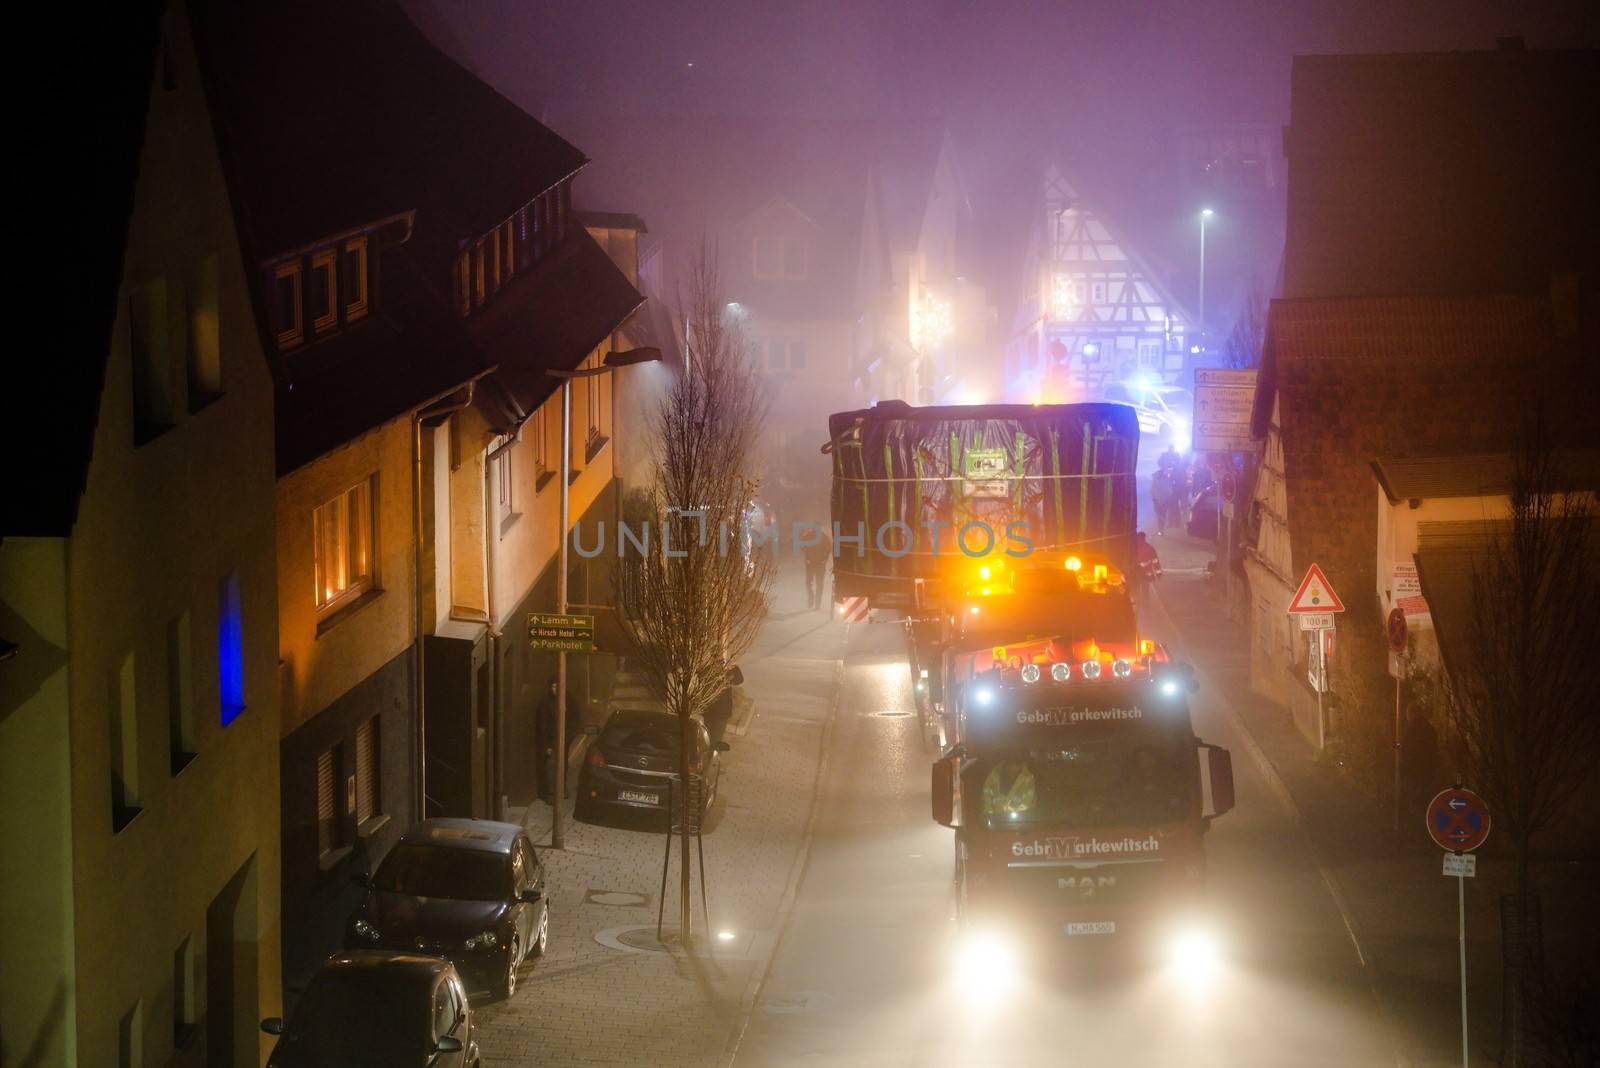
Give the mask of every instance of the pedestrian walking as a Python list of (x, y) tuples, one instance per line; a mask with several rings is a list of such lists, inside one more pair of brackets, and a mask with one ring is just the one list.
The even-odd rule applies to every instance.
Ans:
[(803, 550), (808, 606), (809, 610), (816, 610), (822, 607), (826, 585), (828, 564), (832, 556), (832, 539), (827, 529), (819, 529), (819, 540), (814, 544), (807, 544)]
[(1151, 497), (1155, 512), (1157, 534), (1164, 534), (1171, 522), (1177, 490), (1173, 468), (1164, 464), (1153, 474), (1151, 482)]

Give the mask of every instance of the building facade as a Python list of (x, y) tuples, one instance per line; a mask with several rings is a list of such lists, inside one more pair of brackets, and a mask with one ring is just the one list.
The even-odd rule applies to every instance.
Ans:
[(1195, 319), (1105, 213), (1083, 198), (1061, 169), (1053, 167), (1046, 174), (1034, 222), (1030, 224), (1020, 301), (1004, 356), (1006, 399), (1044, 404), (1097, 399), (1105, 385), (1141, 376), (1154, 384), (1175, 382), (1185, 373), (1196, 338)]
[(129, 103), (126, 128), (100, 131), (98, 197), (82, 207), (104, 215), (95, 245), (112, 247), (105, 291), (79, 290), (81, 322), (64, 329), (59, 371), (89, 405), (83, 441), (63, 443), (64, 456), (83, 446), (84, 464), (75, 470), (45, 465), (64, 497), (54, 506), (18, 497), (0, 543), (0, 633), (16, 649), (0, 663), (0, 901), (0, 1061), (19, 1064), (150, 1065), (258, 1065), (266, 1055), (258, 1019), (280, 1012), (277, 619), (274, 540), (273, 387), (254, 327), (250, 275), (244, 270), (185, 5), (131, 6), (94, 30), (109, 54), (141, 58), (117, 99)]

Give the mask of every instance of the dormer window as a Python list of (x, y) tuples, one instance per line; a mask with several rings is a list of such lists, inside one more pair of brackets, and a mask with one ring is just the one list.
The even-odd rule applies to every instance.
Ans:
[(562, 240), (570, 207), (570, 184), (563, 182), (529, 201), (510, 216), (487, 231), (462, 243), (453, 267), (455, 300), (460, 313), (465, 316), (481, 307), (518, 274), (528, 269)]
[(274, 271), (273, 298), (273, 326), (278, 347), (285, 350), (300, 345), (304, 340), (304, 330), (302, 310), (302, 281), (300, 261), (296, 260), (279, 264)]
[(311, 258), (309, 289), (310, 307), (313, 330), (319, 335), (325, 334), (337, 327), (339, 318), (337, 277), (337, 250), (329, 249), (315, 253)]
[(367, 313), (369, 300), (368, 279), (368, 239), (364, 236), (348, 239), (343, 246), (341, 289), (345, 303), (345, 322), (355, 322)]
[(285, 351), (307, 343), (309, 333), (314, 340), (324, 337), (367, 316), (372, 300), (371, 260), (369, 254), (369, 234), (360, 234), (281, 260), (270, 266), (272, 327), (278, 348)]

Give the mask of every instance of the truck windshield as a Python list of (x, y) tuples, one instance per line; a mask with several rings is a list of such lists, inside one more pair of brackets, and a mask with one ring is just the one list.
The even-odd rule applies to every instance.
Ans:
[(1098, 826), (1117, 823), (1162, 822), (1183, 819), (1189, 812), (1198, 784), (1198, 767), (1192, 743), (1183, 740), (1147, 738), (1098, 739), (1063, 746), (1039, 747), (976, 763), (964, 775), (968, 796), (974, 798), (982, 825), (991, 829), (1047, 825)]

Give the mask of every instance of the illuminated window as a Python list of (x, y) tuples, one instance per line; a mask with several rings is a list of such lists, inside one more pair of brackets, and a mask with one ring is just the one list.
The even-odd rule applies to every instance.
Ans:
[(472, 256), (474, 287), (474, 299), (475, 305), (481, 307), (487, 299), (485, 255), (484, 242), (480, 240), (473, 245)]
[(339, 311), (337, 300), (337, 251), (330, 249), (315, 253), (311, 259), (309, 293), (311, 304), (312, 327), (319, 335), (337, 328)]
[(220, 723), (225, 727), (235, 720), (245, 709), (243, 670), (242, 615), (239, 574), (235, 571), (225, 576), (219, 584), (218, 645), (218, 670), (220, 705)]
[(343, 270), (342, 289), (345, 301), (344, 313), (346, 322), (354, 322), (367, 314), (369, 303), (368, 268), (368, 240), (364, 236), (351, 239), (345, 242), (342, 256)]
[(520, 514), (516, 509), (517, 499), (515, 482), (514, 445), (502, 449), (493, 461), (496, 472), (498, 513), (500, 518), (500, 531), (502, 537)]
[(550, 421), (547, 417), (548, 404), (539, 408), (534, 414), (525, 440), (529, 441), (532, 451), (536, 489), (541, 489), (551, 472), (550, 453)]
[(1090, 303), (1095, 306), (1104, 306), (1107, 302), (1107, 284), (1103, 281), (1097, 281), (1090, 284)]
[(1139, 339), (1138, 344), (1138, 363), (1141, 368), (1154, 369), (1159, 367), (1162, 348), (1162, 342), (1158, 339)]
[(507, 281), (515, 274), (517, 267), (515, 249), (515, 229), (512, 221), (508, 220), (500, 228), (500, 245), (502, 268), (502, 278)]
[(194, 296), (188, 307), (188, 408), (193, 413), (222, 393), (218, 280), (218, 256), (214, 253), (203, 258), (197, 268), (197, 284)]
[[(602, 407), (603, 384), (609, 376), (598, 375), (589, 378), (585, 381), (586, 417), (586, 444), (590, 446), (588, 454), (592, 458), (594, 447), (602, 438)], [(586, 366), (594, 368), (601, 366), (599, 357), (595, 354), (586, 362)]]
[(305, 337), (302, 300), (302, 268), (299, 259), (279, 264), (274, 271), (273, 302), (273, 327), (278, 347), (284, 351), (303, 343)]
[(314, 560), (317, 611), (322, 615), (331, 613), (373, 588), (375, 583), (374, 533), (375, 523), (375, 475), (353, 486), (316, 509), (313, 514)]

